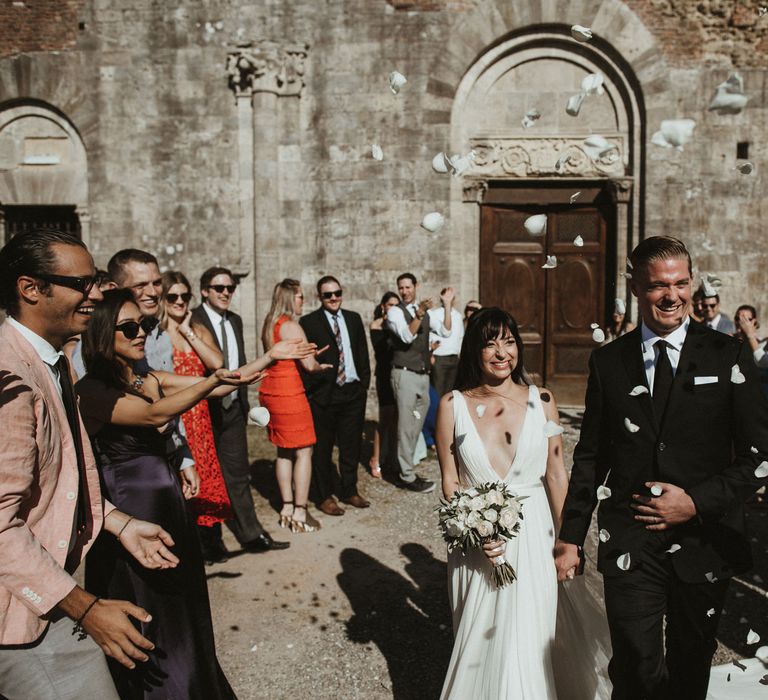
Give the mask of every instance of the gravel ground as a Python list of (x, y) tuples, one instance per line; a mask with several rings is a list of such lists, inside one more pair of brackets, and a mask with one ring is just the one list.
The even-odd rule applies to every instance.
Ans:
[[(240, 700), (299, 698), (437, 699), (453, 643), (446, 587), (445, 548), (436, 528), (437, 493), (422, 495), (400, 490), (386, 481), (375, 480), (360, 468), (360, 491), (373, 502), (369, 510), (348, 509), (344, 517), (330, 517), (314, 511), (323, 528), (315, 534), (293, 534), (277, 527), (277, 495), (272, 464), (274, 449), (266, 440), (263, 430), (249, 427), (257, 512), (274, 538), (291, 541), (288, 551), (236, 555), (224, 564), (209, 567), (208, 574), (219, 658)], [(768, 556), (761, 546), (754, 571), (732, 586), (722, 621), (717, 663), (751, 655), (744, 640), (750, 626), (768, 640), (768, 625), (765, 583), (768, 579)], [(580, 415), (578, 409), (563, 409), (567, 461), (576, 441)], [(768, 534), (768, 509), (751, 509), (750, 519), (754, 537), (764, 543)], [(422, 463), (420, 473), (436, 480), (440, 471), (433, 457)], [(224, 539), (231, 550), (236, 550), (236, 543), (228, 532)]]

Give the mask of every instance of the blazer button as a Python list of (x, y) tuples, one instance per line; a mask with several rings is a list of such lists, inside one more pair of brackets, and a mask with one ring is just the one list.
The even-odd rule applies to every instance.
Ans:
[(58, 543), (58, 547), (63, 549), (67, 547), (67, 541), (62, 539)]
[(74, 500), (76, 496), (75, 492), (70, 492), (67, 492), (66, 497), (68, 500)]
[(658, 450), (660, 451), (664, 451), (666, 447), (665, 443), (664, 442), (660, 442), (658, 445)]

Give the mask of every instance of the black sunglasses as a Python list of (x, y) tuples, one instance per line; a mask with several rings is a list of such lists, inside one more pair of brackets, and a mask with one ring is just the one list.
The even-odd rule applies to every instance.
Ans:
[(340, 289), (338, 290), (323, 292), (321, 295), (322, 299), (326, 300), (330, 300), (332, 298), (341, 298), (344, 292)]
[(180, 298), (184, 303), (188, 303), (191, 299), (193, 295), (189, 292), (179, 294), (171, 293), (167, 293), (165, 296), (165, 300), (171, 303), (176, 303)]
[(121, 332), (127, 340), (132, 340), (138, 337), (139, 331), (141, 329), (147, 334), (151, 333), (156, 326), (157, 320), (151, 317), (143, 317), (140, 322), (132, 321), (125, 321), (115, 326), (115, 329)]
[(98, 275), (94, 275), (82, 277), (76, 276), (68, 276), (41, 274), (38, 274), (34, 276), (47, 282), (72, 289), (80, 292), (83, 296), (87, 296), (99, 278)]
[(225, 290), (232, 294), (236, 291), (237, 285), (209, 285), (208, 287), (209, 291), (211, 289), (220, 294), (223, 294)]

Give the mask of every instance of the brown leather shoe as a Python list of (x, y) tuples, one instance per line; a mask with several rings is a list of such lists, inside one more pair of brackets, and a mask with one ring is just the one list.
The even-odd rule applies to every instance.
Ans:
[(318, 509), (324, 513), (328, 515), (335, 516), (339, 516), (343, 515), (345, 511), (337, 504), (333, 497), (329, 497), (318, 505)]
[(354, 494), (348, 498), (342, 499), (344, 503), (352, 506), (358, 508), (367, 508), (370, 506), (370, 502), (362, 497), (358, 494)]

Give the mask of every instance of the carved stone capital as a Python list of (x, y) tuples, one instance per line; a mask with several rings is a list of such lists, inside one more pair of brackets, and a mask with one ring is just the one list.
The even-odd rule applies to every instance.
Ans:
[(238, 97), (246, 97), (258, 92), (267, 92), (282, 96), (300, 96), (305, 83), (303, 79), (308, 48), (306, 45), (283, 45), (272, 42), (260, 42), (256, 44), (239, 45), (236, 49), (228, 53), (226, 68), (230, 86)]
[(612, 198), (615, 203), (628, 204), (630, 201), (634, 184), (632, 178), (613, 178), (608, 181), (609, 190)]
[(488, 189), (488, 184), (487, 180), (472, 178), (465, 178), (462, 182), (462, 189), (463, 191), (462, 202), (473, 202), (481, 204)]
[(501, 136), (478, 137), (469, 140), (476, 156), (466, 176), (483, 178), (504, 179), (539, 177), (580, 177), (589, 178), (622, 177), (626, 171), (626, 137), (621, 134), (606, 134), (605, 138), (612, 143), (612, 148), (605, 150), (596, 157), (588, 153), (582, 136), (505, 137)]

